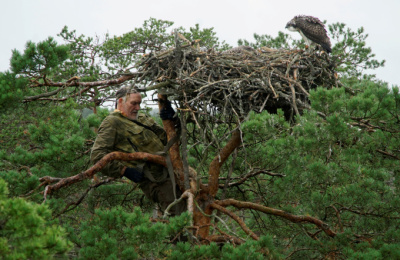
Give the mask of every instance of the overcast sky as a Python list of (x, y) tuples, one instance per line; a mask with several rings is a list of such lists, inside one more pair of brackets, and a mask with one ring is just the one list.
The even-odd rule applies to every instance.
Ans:
[(339, 22), (344, 23), (354, 31), (362, 25), (369, 36), (366, 43), (372, 50), (378, 60), (386, 60), (386, 66), (374, 71), (378, 78), (392, 85), (400, 85), (400, 36), (399, 32), (400, 24), (400, 0), (334, 0), (328, 1), (312, 0), (174, 0), (26, 0), (0, 0), (0, 9), (2, 13), (0, 17), (0, 71), (8, 70), (12, 49), (23, 51), (26, 42), (30, 40), (34, 42), (42, 41), (51, 35), (61, 42), (56, 36), (66, 24), (70, 30), (76, 30), (78, 35), (83, 34), (87, 36), (102, 36), (106, 33), (112, 35), (121, 35), (141, 26), (146, 19), (153, 18), (174, 21), (174, 27), (183, 27), (188, 29), (198, 23), (202, 29), (213, 27), (220, 40), (224, 40), (232, 46), (236, 46), (238, 38), (253, 41), (253, 34), (267, 34), (274, 37), (281, 31), (292, 34), (293, 38), (300, 39), (300, 35), (285, 30), (286, 23), (296, 15), (302, 14), (315, 16), (323, 20), (327, 20), (328, 24)]

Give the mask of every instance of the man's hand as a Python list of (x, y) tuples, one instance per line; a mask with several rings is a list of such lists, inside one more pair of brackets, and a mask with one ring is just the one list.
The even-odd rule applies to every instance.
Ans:
[(165, 103), (164, 107), (160, 112), (160, 118), (163, 120), (169, 120), (173, 119), (175, 112), (173, 109), (169, 100), (166, 100)]
[(136, 183), (140, 182), (142, 181), (144, 177), (144, 173), (141, 171), (135, 168), (126, 168), (124, 174), (124, 176), (131, 180), (132, 181)]

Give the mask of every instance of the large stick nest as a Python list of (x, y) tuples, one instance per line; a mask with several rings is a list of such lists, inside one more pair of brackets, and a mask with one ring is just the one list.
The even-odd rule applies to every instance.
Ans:
[(162, 52), (145, 56), (139, 67), (143, 75), (142, 79), (149, 79), (155, 84), (161, 94), (173, 95), (173, 99), (178, 100), (182, 109), (186, 108), (194, 111), (213, 115), (222, 113), (228, 118), (233, 115), (243, 118), (252, 110), (259, 112), (265, 110), (274, 113), (279, 109), (284, 110), (286, 118), (291, 118), (295, 114), (301, 114), (303, 109), (309, 108), (309, 90), (319, 86), (330, 88), (337, 84), (337, 78), (328, 55), (317, 51), (311, 51), (263, 48), (256, 50), (246, 46), (237, 47), (227, 51), (219, 52), (212, 49), (204, 50), (195, 47), (191, 44), (184, 44)]

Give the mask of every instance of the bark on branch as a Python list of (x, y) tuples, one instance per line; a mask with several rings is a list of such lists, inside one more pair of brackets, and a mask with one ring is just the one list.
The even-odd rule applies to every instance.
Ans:
[(35, 86), (36, 87), (48, 86), (53, 87), (59, 87), (59, 89), (47, 93), (43, 93), (35, 96), (25, 97), (23, 101), (27, 102), (39, 99), (45, 97), (47, 97), (55, 95), (66, 87), (75, 87), (80, 86), (87, 87), (87, 89), (91, 88), (92, 87), (108, 85), (108, 86), (121, 84), (122, 83), (133, 78), (137, 77), (141, 73), (130, 73), (132, 74), (123, 75), (118, 78), (114, 79), (96, 81), (92, 82), (80, 82), (79, 80), (75, 80), (70, 82), (58, 82), (46, 81), (43, 83), (36, 83)]
[(298, 215), (294, 215), (290, 213), (280, 210), (271, 208), (254, 203), (238, 201), (233, 199), (228, 199), (220, 201), (216, 201), (214, 203), (224, 207), (229, 206), (233, 206), (237, 208), (244, 208), (256, 210), (264, 213), (281, 217), (295, 223), (301, 223), (306, 222), (311, 223), (315, 225), (326, 233), (329, 237), (335, 237), (336, 233), (330, 229), (327, 224), (320, 220), (310, 216)]
[(240, 145), (241, 141), (240, 133), (237, 128), (232, 134), (231, 138), (225, 146), (220, 152), (214, 159), (211, 163), (209, 169), (209, 181), (208, 186), (202, 186), (199, 193), (196, 198), (200, 206), (205, 214), (204, 214), (199, 210), (195, 208), (194, 217), (194, 223), (200, 227), (198, 233), (201, 238), (206, 239), (209, 234), (209, 229), (211, 222), (209, 215), (211, 215), (213, 209), (212, 209), (211, 205), (218, 191), (219, 187), (219, 183), (218, 181), (220, 173), (220, 169), (223, 164), (236, 148)]
[(243, 220), (238, 217), (237, 215), (225, 208), (215, 203), (212, 203), (210, 206), (220, 211), (229, 216), (233, 219), (240, 225), (244, 232), (254, 239), (255, 240), (259, 240), (259, 237), (252, 231), (247, 227)]
[[(248, 173), (244, 176), (240, 178), (239, 179), (239, 180), (235, 182), (231, 182), (227, 184), (219, 184), (220, 189), (221, 188), (225, 188), (231, 187), (238, 186), (242, 184), (247, 180), (252, 177), (259, 176), (257, 175), (265, 174), (274, 177), (285, 177), (285, 175), (283, 174), (270, 172), (270, 171), (263, 170), (259, 170), (257, 171), (253, 171)], [(218, 178), (221, 180), (227, 179), (225, 178)]]
[[(175, 142), (169, 149), (169, 153), (172, 165), (174, 169), (175, 174), (177, 174), (177, 182), (182, 191), (184, 191), (185, 190), (184, 183), (183, 164), (179, 149), (179, 142)], [(167, 135), (168, 141), (174, 138), (176, 138), (177, 134), (175, 129), (175, 125), (173, 121), (171, 120), (163, 120), (162, 123)], [(167, 103), (167, 97), (164, 95), (158, 94), (159, 104), (159, 111), (160, 111), (164, 108), (165, 104), (166, 101)]]
[(215, 197), (217, 193), (219, 186), (218, 178), (219, 178), (220, 173), (220, 169), (223, 164), (228, 158), (230, 155), (241, 143), (240, 131), (237, 129), (232, 133), (232, 137), (226, 145), (220, 152), (213, 160), (210, 165), (209, 172), (209, 194), (213, 197)]
[(110, 162), (114, 160), (127, 161), (131, 161), (140, 160), (155, 163), (166, 166), (165, 158), (163, 156), (140, 152), (132, 153), (113, 152), (106, 155), (94, 165), (86, 171), (70, 177), (60, 179), (47, 176), (40, 178), (40, 182), (49, 184), (56, 182), (55, 184), (50, 185), (46, 186), (44, 194), (45, 197), (52, 192), (81, 181), (92, 177)]

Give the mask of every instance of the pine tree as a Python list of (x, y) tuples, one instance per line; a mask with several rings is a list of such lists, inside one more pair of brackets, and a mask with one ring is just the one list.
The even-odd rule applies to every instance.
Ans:
[(64, 229), (55, 224), (51, 219), (51, 212), (47, 206), (34, 203), (25, 200), (21, 198), (8, 198), (8, 192), (7, 183), (2, 179), (0, 179), (0, 254), (3, 259), (50, 259), (56, 255), (61, 255), (67, 252), (70, 248), (71, 244), (66, 237), (66, 233)]
[[(211, 128), (200, 129), (191, 121), (187, 125), (186, 155), (180, 156), (196, 170), (198, 178), (203, 181), (215, 173), (214, 188), (209, 194), (214, 200), (206, 213), (200, 210), (201, 203), (195, 204), (195, 217), (187, 214), (166, 221), (150, 222), (153, 206), (134, 185), (126, 181), (98, 176), (47, 192), (44, 188), (90, 169), (88, 154), (96, 135), (95, 130), (109, 112), (108, 104), (113, 101), (113, 94), (118, 87), (142, 76), (134, 68), (143, 56), (151, 58), (152, 53), (175, 47), (176, 37), (205, 51), (212, 49), (223, 51), (230, 47), (224, 42), (220, 42), (212, 28), (201, 29), (198, 25), (189, 29), (179, 28), (171, 34), (173, 22), (150, 19), (139, 28), (120, 36), (95, 38), (79, 35), (65, 27), (59, 34), (66, 42), (60, 45), (51, 37), (37, 44), (28, 42), (23, 53), (14, 50), (10, 70), (0, 74), (0, 145), (0, 196), (2, 209), (0, 213), (0, 251), (11, 258), (29, 258), (50, 257), (69, 250), (69, 239), (74, 245), (69, 257), (98, 258), (244, 259), (263, 259), (356, 258), (399, 259), (400, 239), (396, 228), (399, 224), (399, 169), (400, 96), (398, 87), (389, 87), (372, 76), (362, 74), (363, 70), (381, 67), (385, 62), (375, 60), (371, 49), (365, 46), (366, 36), (362, 28), (355, 32), (338, 23), (329, 26), (331, 38), (335, 43), (331, 57), (338, 74), (338, 86), (331, 89), (319, 87), (310, 92), (310, 108), (289, 123), (282, 109), (275, 112), (251, 112), (241, 124), (241, 133), (229, 139), (234, 126), (219, 114), (213, 115), (220, 121)], [(303, 48), (303, 42), (291, 40), (290, 36), (279, 31), (278, 37), (254, 34), (255, 43), (241, 39), (238, 43), (258, 48), (264, 46), (272, 48)], [(221, 149), (231, 142), (238, 143), (237, 148), (229, 152), (225, 163), (219, 164)], [(203, 227), (193, 225), (200, 218), (207, 219)], [(57, 227), (50, 219), (51, 215), (60, 222)], [(2, 179), (7, 180), (10, 190), (8, 194)], [(14, 238), (25, 232), (30, 236)], [(182, 235), (187, 242), (177, 242)], [(199, 123), (210, 119), (199, 117)], [(94, 112), (87, 116), (83, 109)], [(183, 116), (181, 111), (181, 120), (191, 120)], [(13, 226), (18, 221), (18, 230)]]

